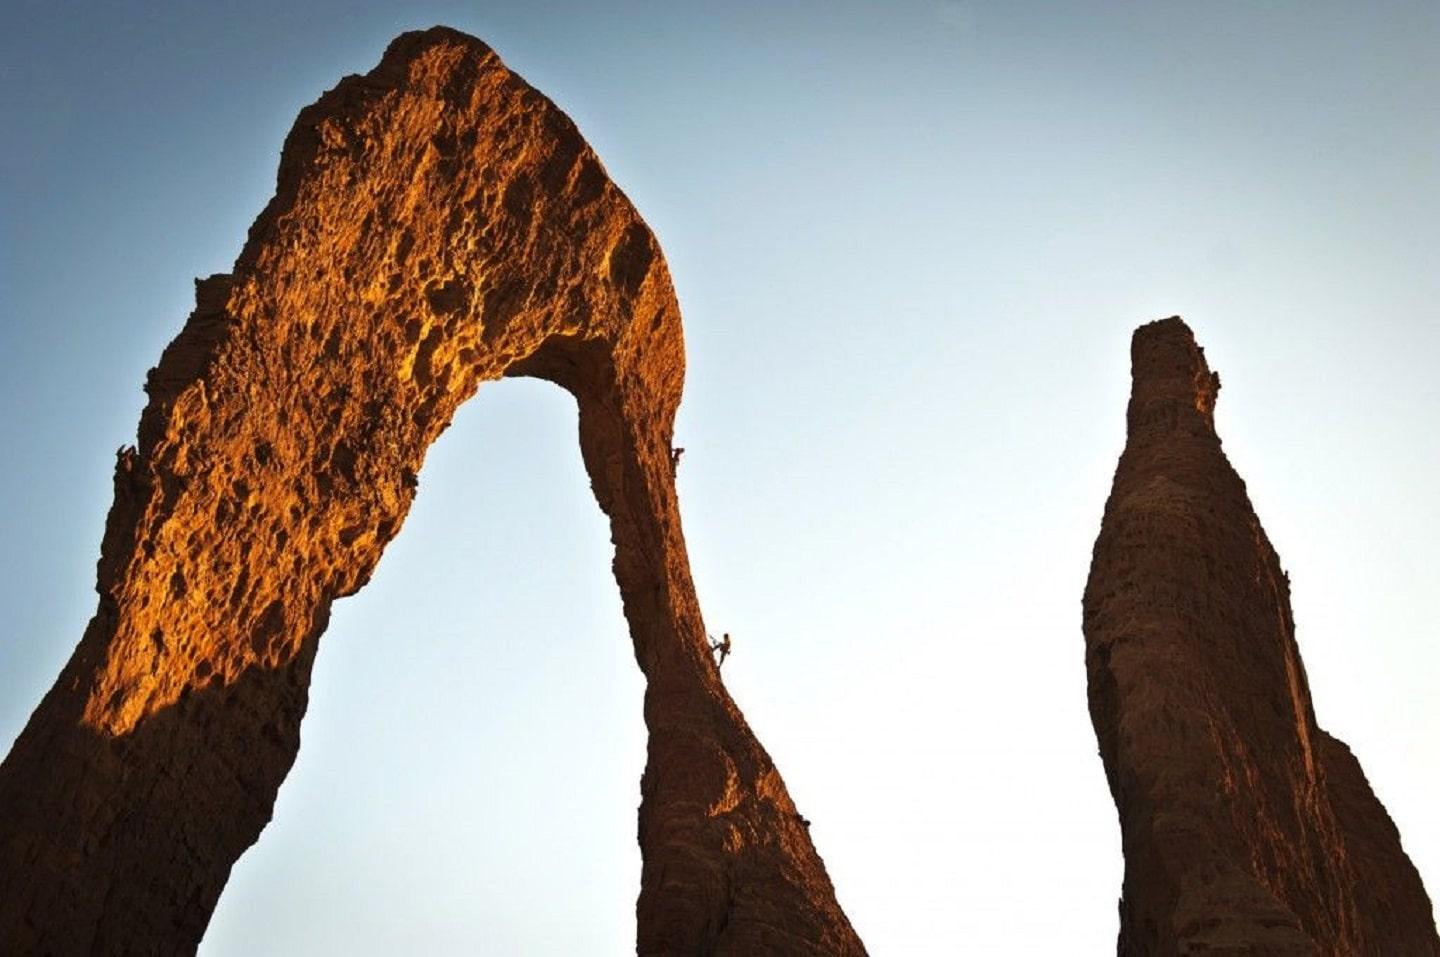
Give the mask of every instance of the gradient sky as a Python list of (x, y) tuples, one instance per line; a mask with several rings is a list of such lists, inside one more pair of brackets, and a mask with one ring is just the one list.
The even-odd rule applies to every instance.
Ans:
[[(443, 22), (476, 35), (573, 117), (663, 244), (685, 314), (689, 370), (678, 428), (682, 513), (707, 625), (736, 637), (724, 679), (785, 776), (856, 928), (875, 954), (1113, 954), (1121, 870), (1119, 833), (1086, 709), (1079, 597), (1124, 430), (1129, 334), (1141, 321), (1184, 314), (1223, 378), (1217, 426), (1292, 580), (1298, 635), (1321, 724), (1352, 745), (1433, 894), (1440, 890), (1440, 705), (1440, 494), (1440, 7), (1433, 3), (626, 3), (6, 3), (1, 41), (0, 432), (0, 748), (6, 751), (94, 613), (94, 572), (116, 448), (133, 441), (145, 374), (193, 306), (192, 277), (227, 271), (272, 188), (279, 147), (297, 112), (345, 74), (369, 71), (395, 33)], [(200, 952), (206, 956), (342, 953), (617, 954), (634, 951), (642, 689), (611, 574), (608, 532), (579, 461), (573, 399), (545, 382), (485, 385), (430, 453), (411, 517), (366, 590), (339, 603), (319, 655), (300, 755), (262, 839), (236, 865)]]

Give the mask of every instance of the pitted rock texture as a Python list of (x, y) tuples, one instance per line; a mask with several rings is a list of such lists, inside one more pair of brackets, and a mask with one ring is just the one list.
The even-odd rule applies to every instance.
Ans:
[(301, 113), (283, 148), (276, 196), (256, 221), (232, 273), (197, 282), (197, 307), (149, 377), (136, 448), (121, 449), (98, 569), (99, 608), (72, 657), (0, 767), (0, 937), (14, 953), (179, 953), (195, 949), (235, 859), (259, 836), (297, 751), (312, 662), (333, 601), (362, 587), (409, 510), (425, 450), (482, 382), (513, 374), (554, 380), (577, 397), (582, 455), (615, 544), (614, 571), (647, 687), (643, 712), (650, 733), (638, 829), (644, 867), (637, 905), (640, 954), (863, 954), (778, 772), (722, 685), (708, 649), (682, 537), (670, 458), (672, 427), (685, 369), (680, 316), (665, 263), (652, 235), (568, 119), (476, 39), (439, 27), (397, 38), (373, 73), (349, 77)]
[(1091, 713), (1121, 824), (1125, 867), (1118, 950), (1121, 955), (1225, 954), (1440, 955), (1429, 899), (1392, 823), (1347, 747), (1317, 726), (1290, 610), (1288, 580), (1216, 435), (1212, 413), (1220, 384), (1186, 325), (1177, 317), (1142, 326), (1133, 338), (1128, 437), (1105, 511), (1083, 604)]

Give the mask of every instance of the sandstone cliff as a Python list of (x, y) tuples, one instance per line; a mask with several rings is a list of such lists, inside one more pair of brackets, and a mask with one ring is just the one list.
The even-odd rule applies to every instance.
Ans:
[(1083, 602), (1091, 714), (1121, 823), (1125, 868), (1118, 950), (1125, 955), (1218, 954), (1428, 955), (1440, 953), (1429, 899), (1393, 825), (1348, 749), (1316, 724), (1290, 610), (1288, 581), (1214, 430), (1213, 408), (1220, 384), (1182, 320), (1175, 317), (1143, 326), (1134, 335), (1127, 441), (1105, 511)]
[(99, 608), (70, 660), (0, 768), (0, 941), (24, 953), (173, 953), (194, 950), (235, 860), (259, 836), (298, 749), (312, 662), (333, 601), (362, 587), (408, 512), (425, 450), (482, 382), (510, 374), (548, 378), (576, 396), (583, 458), (615, 545), (614, 568), (639, 665), (648, 680), (643, 709), (649, 736), (639, 827), (644, 870), (637, 908), (640, 953), (862, 954), (779, 774), (722, 685), (708, 649), (682, 537), (670, 458), (672, 426), (685, 372), (681, 320), (665, 264), (652, 235), (567, 118), (476, 39), (439, 27), (399, 37), (369, 75), (348, 77), (300, 115), (283, 148), (276, 196), (255, 222), (232, 273), (197, 282), (197, 307), (149, 377), (136, 448), (121, 449), (98, 568)]

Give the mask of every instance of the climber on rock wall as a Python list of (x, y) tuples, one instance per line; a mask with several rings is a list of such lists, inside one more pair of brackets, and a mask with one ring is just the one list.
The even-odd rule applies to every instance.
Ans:
[(717, 641), (710, 635), (710, 645), (712, 652), (719, 651), (719, 658), (716, 663), (718, 667), (722, 666), (725, 660), (731, 652), (731, 636), (727, 633), (723, 633), (722, 640)]

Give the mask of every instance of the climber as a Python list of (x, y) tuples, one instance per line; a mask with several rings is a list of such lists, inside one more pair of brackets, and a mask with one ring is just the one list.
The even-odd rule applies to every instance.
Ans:
[(685, 451), (684, 447), (672, 447), (670, 455), (670, 459), (672, 470), (672, 475), (676, 473), (680, 459)]
[(717, 641), (710, 635), (710, 645), (712, 652), (718, 651), (720, 655), (719, 659), (716, 663), (718, 667), (722, 666), (726, 658), (731, 653), (731, 638), (728, 633), (724, 633), (721, 641)]

